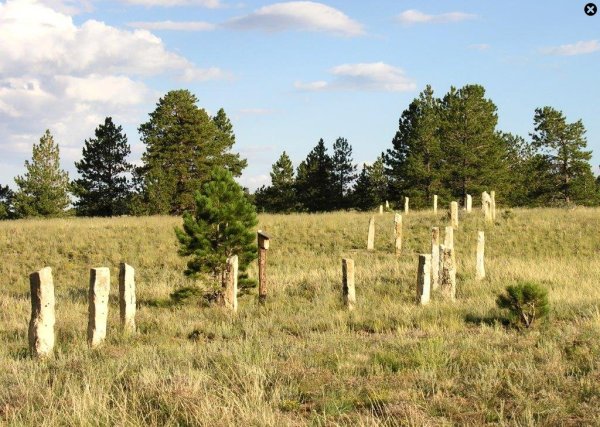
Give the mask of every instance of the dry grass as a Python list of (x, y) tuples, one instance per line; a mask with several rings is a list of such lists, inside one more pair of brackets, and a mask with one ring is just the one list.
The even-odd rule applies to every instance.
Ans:
[[(398, 258), (393, 255), (393, 214), (376, 215), (376, 252), (365, 251), (368, 214), (342, 213), (315, 215), (260, 215), (260, 226), (273, 236), (268, 265), (271, 292), (267, 305), (259, 306), (255, 293), (241, 297), (239, 314), (233, 316), (216, 307), (193, 304), (165, 307), (160, 305), (175, 288), (191, 284), (181, 275), (185, 262), (177, 256), (173, 229), (181, 220), (167, 217), (102, 219), (39, 220), (0, 222), (0, 425), (278, 425), (591, 425), (600, 423), (600, 209), (556, 210), (514, 210), (511, 218), (501, 212), (495, 225), (485, 225), (479, 213), (461, 217), (460, 229), (454, 233), (458, 265), (458, 302), (446, 304), (435, 293), (430, 306), (415, 306), (417, 253), (429, 251), (429, 230), (432, 225), (445, 226), (447, 219), (427, 212), (404, 215), (404, 253)], [(47, 265), (53, 267), (57, 302), (57, 346), (53, 360), (33, 361), (27, 356), (27, 324), (29, 316), (28, 273)], [(524, 278), (547, 286), (552, 309), (549, 323), (524, 333), (504, 327), (494, 306), (495, 296), (509, 284)], [(113, 282), (107, 342), (101, 350), (88, 351), (85, 341), (87, 288), (89, 267), (111, 266)], [(130, 339), (118, 333), (117, 270), (120, 260), (137, 268), (139, 333)], [(341, 257), (353, 257), (357, 271), (357, 309), (346, 313), (341, 306)], [(486, 281), (474, 281), (477, 229), (486, 229)]]

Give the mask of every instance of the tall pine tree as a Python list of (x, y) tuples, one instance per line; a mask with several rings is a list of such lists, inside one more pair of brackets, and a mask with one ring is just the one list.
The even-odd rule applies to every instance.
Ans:
[(384, 158), (382, 153), (372, 165), (364, 165), (355, 185), (352, 195), (353, 206), (360, 210), (367, 211), (373, 209), (382, 204), (388, 199), (388, 186), (389, 182), (384, 163)]
[(276, 162), (272, 166), (272, 170), (270, 174), (271, 180), (271, 185), (267, 187), (263, 186), (256, 193), (256, 206), (260, 209), (270, 212), (290, 212), (295, 209), (296, 205), (294, 186), (294, 172), (291, 160), (285, 151), (284, 151)]
[(335, 209), (345, 209), (350, 207), (350, 200), (349, 193), (352, 186), (357, 177), (356, 172), (357, 167), (353, 160), (352, 153), (352, 147), (345, 138), (340, 137), (333, 143), (332, 170), (332, 178), (335, 188)]
[(131, 151), (121, 126), (115, 126), (111, 117), (106, 117), (104, 122), (95, 129), (95, 138), (86, 139), (82, 152), (82, 159), (75, 164), (80, 177), (72, 183), (73, 193), (79, 198), (75, 204), (77, 214), (84, 216), (113, 216), (128, 213), (128, 204), (130, 197), (131, 183), (126, 174), (132, 171), (132, 166), (125, 160)]
[(7, 219), (12, 219), (14, 216), (14, 205), (13, 207), (14, 199), (14, 193), (8, 186), (4, 186), (0, 185), (0, 220)]
[(308, 155), (306, 159), (298, 165), (295, 185), (297, 197), (303, 209), (311, 212), (328, 211), (332, 210), (334, 206), (333, 201), (334, 192), (333, 181), (333, 165), (331, 157), (328, 154), (323, 139), (320, 139), (318, 143)]

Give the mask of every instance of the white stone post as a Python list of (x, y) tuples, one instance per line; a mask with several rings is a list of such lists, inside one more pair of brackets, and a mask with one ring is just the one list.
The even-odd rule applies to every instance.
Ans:
[(371, 217), (369, 222), (368, 235), (367, 246), (367, 250), (374, 250), (375, 227), (375, 221), (374, 217)]
[(478, 234), (477, 246), (476, 265), (476, 279), (481, 280), (485, 278), (485, 266), (484, 262), (485, 244), (485, 238), (484, 231), (479, 231)]
[(439, 227), (432, 227), (431, 244), (431, 286), (432, 290), (436, 290), (439, 286), (439, 275), (440, 253), (440, 232)]
[(431, 280), (431, 254), (419, 254), (418, 274), (417, 281), (417, 303), (421, 305), (428, 304), (430, 300)]
[(433, 209), (434, 213), (437, 213), (438, 201), (438, 195), (434, 195), (433, 198)]
[(32, 356), (40, 358), (51, 356), (54, 347), (55, 339), (54, 333), (55, 317), (55, 300), (52, 273), (51, 267), (46, 267), (29, 275), (30, 282), (31, 314), (28, 333), (29, 343), (29, 349)]
[(110, 268), (102, 267), (90, 269), (90, 280), (88, 296), (89, 305), (88, 312), (88, 317), (87, 340), (90, 348), (95, 348), (101, 344), (106, 339), (108, 311), (108, 305), (110, 286)]
[(496, 219), (496, 208), (495, 191), (492, 190), (490, 193), (490, 197), (491, 211), (492, 220), (495, 221)]
[(441, 263), (441, 272), (440, 285), (443, 297), (451, 301), (455, 301), (456, 297), (456, 268), (454, 260), (454, 249), (445, 247), (440, 249)]
[(136, 309), (135, 269), (126, 263), (121, 263), (119, 273), (119, 301), (121, 328), (126, 333), (135, 333), (136, 329), (135, 319)]
[(472, 196), (469, 194), (467, 194), (466, 199), (466, 213), (471, 213), (472, 211)]
[(386, 200), (385, 205), (386, 210), (389, 210), (390, 208), (389, 202), (390, 201)]
[(453, 234), (454, 228), (451, 226), (447, 226), (445, 227), (444, 246), (447, 248), (454, 248), (454, 243)]
[(379, 208), (379, 214), (382, 215), (383, 213), (383, 205), (380, 205)]
[(459, 224), (458, 215), (458, 202), (454, 201), (452, 201), (450, 205), (450, 218), (451, 226), (455, 229), (457, 229)]
[(402, 249), (402, 215), (400, 214), (395, 214), (394, 219), (394, 224), (395, 246), (395, 254), (398, 255), (401, 253)]
[(493, 219), (491, 209), (491, 199), (490, 195), (486, 192), (482, 192), (482, 208), (485, 218), (485, 220), (489, 222), (493, 221)]
[(409, 197), (405, 197), (405, 199), (404, 210), (405, 214), (408, 214), (409, 210)]
[(227, 260), (225, 275), (224, 302), (225, 307), (235, 312), (237, 311), (238, 307), (237, 295), (238, 291), (238, 255), (232, 255)]
[(354, 261), (351, 259), (342, 259), (342, 267), (343, 285), (342, 289), (344, 304), (349, 310), (353, 310), (356, 303), (355, 286)]

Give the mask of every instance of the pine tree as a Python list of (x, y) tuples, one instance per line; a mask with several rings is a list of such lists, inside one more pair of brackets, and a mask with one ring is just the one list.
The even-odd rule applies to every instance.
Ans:
[(387, 199), (388, 193), (388, 179), (384, 164), (383, 153), (371, 166), (364, 165), (358, 178), (352, 194), (352, 200), (355, 208), (365, 211), (371, 210), (382, 204)]
[(180, 245), (179, 255), (192, 258), (187, 264), (186, 275), (193, 276), (205, 274), (213, 281), (217, 281), (223, 277), (227, 258), (233, 255), (237, 255), (239, 260), (239, 270), (242, 274), (256, 257), (255, 235), (253, 228), (257, 223), (256, 211), (254, 207), (245, 196), (242, 187), (235, 182), (231, 173), (223, 168), (215, 168), (212, 172), (210, 178), (195, 195), (196, 209), (194, 214), (186, 212), (183, 217), (183, 229), (176, 228), (175, 232)]
[(536, 108), (534, 119), (535, 130), (532, 134), (533, 146), (538, 149), (551, 168), (549, 172), (555, 179), (556, 184), (552, 190), (553, 194), (564, 203), (598, 204), (598, 192), (590, 166), (591, 151), (586, 151), (587, 141), (585, 137), (585, 128), (581, 120), (568, 124), (563, 113), (551, 107)]
[(131, 151), (121, 126), (115, 126), (111, 117), (107, 117), (104, 122), (95, 129), (95, 138), (86, 139), (82, 152), (82, 159), (74, 164), (81, 177), (73, 182), (73, 192), (79, 199), (75, 204), (78, 215), (89, 216), (113, 216), (128, 213), (128, 204), (130, 197), (131, 183), (125, 174), (131, 172), (132, 166), (125, 160)]
[(246, 159), (241, 159), (239, 154), (229, 152), (233, 147), (236, 141), (235, 135), (233, 131), (233, 126), (222, 107), (212, 119), (218, 131), (215, 138), (215, 154), (211, 161), (211, 168), (218, 167), (223, 167), (230, 171), (234, 177), (239, 177), (247, 165)]
[(340, 209), (344, 209), (348, 208), (350, 203), (349, 192), (357, 176), (356, 172), (357, 168), (353, 161), (352, 154), (352, 147), (345, 138), (340, 137), (333, 143), (332, 170), (332, 179), (335, 186), (335, 208)]
[(310, 212), (329, 211), (333, 209), (333, 202), (334, 190), (332, 176), (333, 166), (331, 157), (328, 154), (322, 138), (308, 155), (306, 159), (299, 165), (297, 170), (295, 187), (297, 196), (302, 208)]
[(268, 212), (290, 212), (294, 209), (296, 204), (294, 188), (294, 172), (291, 160), (285, 151), (284, 151), (277, 161), (272, 165), (272, 170), (270, 174), (271, 180), (271, 185), (267, 187), (263, 186), (256, 191), (256, 197), (255, 201), (258, 208)]
[(9, 219), (14, 218), (14, 205), (13, 207), (14, 199), (14, 193), (8, 186), (4, 186), (0, 185), (0, 220)]
[(68, 173), (60, 169), (60, 158), (58, 145), (54, 141), (50, 131), (46, 130), (45, 134), (40, 139), (39, 144), (33, 144), (32, 162), (26, 161), (24, 166), (27, 170), (24, 176), (19, 176), (14, 179), (19, 189), (15, 196), (15, 209), (17, 216), (22, 217), (38, 216), (51, 217), (63, 216), (70, 202), (68, 191), (69, 187)]

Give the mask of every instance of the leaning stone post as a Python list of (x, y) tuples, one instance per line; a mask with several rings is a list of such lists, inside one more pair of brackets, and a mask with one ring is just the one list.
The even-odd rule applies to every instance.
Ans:
[(55, 302), (52, 272), (51, 267), (46, 267), (29, 275), (30, 283), (31, 307), (31, 316), (29, 324), (28, 336), (29, 340), (29, 349), (32, 356), (41, 358), (51, 356), (55, 341), (54, 331), (55, 319)]
[(399, 214), (395, 214), (394, 219), (394, 224), (395, 246), (395, 254), (398, 255), (401, 253), (402, 247), (402, 216)]
[(430, 300), (431, 280), (431, 254), (420, 254), (419, 257), (418, 271), (417, 284), (417, 303), (421, 305), (428, 304)]
[(485, 250), (485, 238), (484, 231), (479, 231), (478, 234), (477, 246), (476, 265), (476, 279), (481, 280), (485, 278), (484, 252)]
[(404, 210), (405, 214), (408, 214), (409, 210), (409, 197), (405, 197), (405, 199)]
[(493, 221), (491, 209), (491, 199), (490, 195), (486, 192), (482, 192), (482, 208), (485, 218), (486, 221)]
[(369, 223), (368, 235), (367, 246), (367, 250), (374, 250), (375, 227), (375, 221), (374, 217), (371, 217)]
[(224, 276), (224, 285), (223, 294), (225, 307), (235, 312), (237, 311), (238, 305), (237, 299), (238, 287), (238, 255), (234, 255), (227, 258), (226, 269)]
[(490, 193), (490, 198), (491, 212), (492, 220), (495, 221), (496, 219), (496, 206), (495, 195), (495, 191), (492, 190)]
[(269, 244), (270, 238), (264, 231), (258, 230), (257, 234), (258, 244), (258, 259), (259, 281), (259, 301), (264, 302), (267, 297), (267, 278), (266, 274), (267, 256), (267, 252), (269, 248)]
[(382, 215), (383, 213), (383, 205), (380, 205), (379, 208), (379, 214)]
[(452, 301), (455, 301), (456, 289), (456, 268), (454, 258), (454, 248), (442, 247), (444, 249), (440, 248), (441, 266), (441, 270), (440, 285), (443, 297)]
[(437, 213), (438, 200), (438, 196), (436, 195), (434, 195), (433, 198), (433, 209), (434, 213)]
[(124, 332), (129, 333), (134, 333), (136, 329), (135, 319), (136, 309), (135, 270), (131, 266), (125, 263), (120, 263), (119, 280), (119, 302), (121, 327)]
[(350, 310), (353, 310), (356, 303), (355, 289), (355, 285), (354, 262), (352, 259), (342, 259), (342, 267), (343, 285), (342, 289), (344, 305)]
[(471, 213), (472, 211), (472, 196), (469, 194), (467, 194), (466, 199), (466, 204), (465, 209), (467, 213)]
[(105, 339), (106, 335), (108, 311), (108, 305), (110, 286), (110, 268), (102, 267), (90, 269), (90, 280), (88, 296), (89, 305), (88, 312), (88, 317), (87, 340), (90, 348), (94, 348), (100, 345)]
[(439, 275), (440, 253), (440, 232), (439, 227), (432, 227), (431, 246), (431, 286), (432, 290), (436, 290), (439, 286)]
[(458, 202), (454, 201), (452, 201), (450, 207), (450, 214), (451, 226), (455, 229), (459, 228), (458, 227), (459, 222), (458, 219)]

